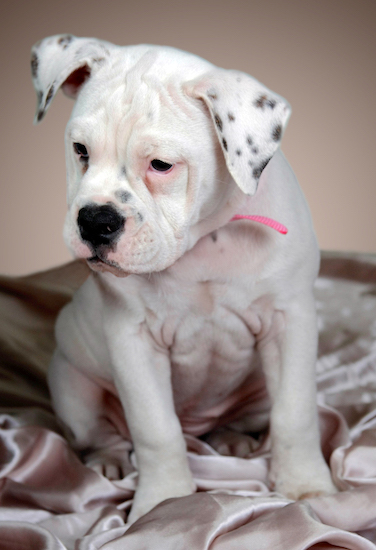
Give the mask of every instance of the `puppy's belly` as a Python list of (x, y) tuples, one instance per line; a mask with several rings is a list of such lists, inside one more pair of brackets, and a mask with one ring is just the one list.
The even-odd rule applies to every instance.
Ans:
[[(255, 338), (246, 325), (237, 316), (232, 319), (228, 311), (222, 319), (195, 319), (188, 317), (176, 333), (175, 342), (171, 350), (171, 366), (175, 408), (185, 432), (197, 435), (204, 433), (222, 423), (237, 419), (243, 414), (264, 411), (268, 406), (264, 379), (258, 354), (255, 348)], [(191, 329), (195, 324), (196, 330)]]

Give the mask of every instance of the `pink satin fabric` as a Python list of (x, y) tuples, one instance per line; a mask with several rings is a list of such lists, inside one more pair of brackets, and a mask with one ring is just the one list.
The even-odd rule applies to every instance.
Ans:
[[(196, 427), (212, 421), (215, 411), (194, 419), (185, 419), (189, 461), (199, 492), (188, 497), (165, 501), (129, 528), (126, 517), (137, 481), (131, 445), (125, 441), (123, 451), (129, 458), (129, 474), (120, 482), (112, 482), (84, 465), (59, 433), (59, 428), (50, 406), (45, 378), (48, 361), (54, 346), (53, 325), (57, 312), (87, 275), (86, 267), (77, 263), (26, 278), (0, 278), (0, 546), (0, 550), (160, 550), (275, 550), (332, 549), (376, 550), (376, 260), (372, 257), (326, 255), (322, 263), (322, 274), (315, 288), (320, 330), (319, 358), (317, 364), (318, 397), (323, 450), (336, 482), (343, 490), (336, 495), (293, 502), (271, 491), (268, 485), (269, 441), (266, 436), (260, 448), (246, 459), (219, 456), (208, 444), (194, 436)], [(254, 392), (256, 407), (262, 403), (265, 396), (261, 387), (255, 383)]]

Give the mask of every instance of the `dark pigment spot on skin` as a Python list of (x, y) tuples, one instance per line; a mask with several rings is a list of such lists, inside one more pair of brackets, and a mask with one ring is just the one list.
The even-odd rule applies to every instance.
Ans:
[(49, 90), (46, 98), (46, 104), (45, 102), (46, 106), (52, 99), (54, 92), (54, 85), (52, 85)]
[(214, 243), (217, 242), (218, 236), (216, 231), (215, 231), (211, 233), (211, 238)]
[(64, 48), (62, 49), (66, 49), (72, 41), (73, 39), (72, 35), (65, 35), (58, 40), (58, 44)]
[(240, 156), (242, 155), (242, 151), (239, 149), (237, 149), (236, 152), (237, 155)]
[(217, 100), (218, 98), (218, 97), (215, 91), (212, 91), (208, 93), (208, 97), (212, 99), (213, 100)]
[(270, 158), (268, 158), (261, 162), (259, 166), (253, 169), (253, 176), (255, 179), (259, 179), (261, 175), (261, 174), (269, 162), (270, 160)]
[(264, 95), (260, 95), (258, 99), (255, 100), (254, 105), (258, 108), (263, 108), (267, 99), (268, 98)]
[(235, 121), (235, 117), (230, 111), (228, 114), (228, 120), (231, 122)]
[(253, 145), (253, 141), (251, 137), (248, 135), (246, 139), (248, 145), (251, 146)]
[(79, 160), (82, 167), (82, 170), (84, 174), (87, 172), (89, 165), (89, 157), (80, 157), (80, 159)]
[(257, 155), (259, 151), (257, 147), (253, 147), (252, 150), (252, 152), (256, 155)]
[(226, 151), (228, 150), (228, 147), (227, 142), (225, 138), (223, 138), (222, 141), (223, 146)]
[(275, 141), (279, 141), (281, 138), (282, 133), (282, 129), (281, 125), (277, 125), (274, 129), (272, 133), (272, 139)]
[(32, 55), (31, 62), (31, 67), (32, 75), (35, 79), (36, 78), (38, 71), (39, 62), (38, 57), (34, 52)]
[(222, 120), (218, 114), (215, 114), (214, 119), (217, 126), (220, 131), (222, 132), (223, 128), (223, 125)]
[(139, 211), (137, 215), (139, 222), (143, 222), (144, 218), (143, 216)]
[(117, 198), (121, 203), (125, 203), (128, 202), (131, 198), (132, 197), (131, 193), (125, 190), (120, 189), (115, 192), (116, 199)]
[(272, 109), (274, 109), (276, 105), (276, 101), (273, 99), (267, 99), (269, 98), (265, 95), (261, 95), (254, 103), (255, 106), (262, 109), (266, 106)]
[(121, 175), (122, 177), (126, 177), (126, 170), (125, 166), (122, 166), (121, 171)]

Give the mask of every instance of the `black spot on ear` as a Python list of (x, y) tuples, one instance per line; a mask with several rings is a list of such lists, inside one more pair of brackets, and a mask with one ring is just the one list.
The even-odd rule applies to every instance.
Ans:
[(274, 109), (276, 105), (276, 101), (273, 99), (268, 98), (266, 95), (260, 95), (258, 99), (255, 100), (254, 105), (258, 108), (264, 109), (265, 106), (268, 107), (273, 110)]
[(253, 169), (253, 176), (255, 179), (259, 179), (263, 171), (269, 162), (270, 160), (270, 158), (268, 158), (261, 162), (258, 166)]
[(253, 144), (253, 141), (251, 137), (251, 136), (248, 135), (246, 139), (247, 144), (250, 146), (254, 145)]
[(235, 121), (235, 117), (230, 111), (228, 114), (228, 120), (231, 122)]
[(32, 77), (35, 78), (36, 78), (38, 71), (39, 61), (38, 57), (35, 52), (32, 54), (31, 61), (31, 67)]
[(218, 114), (217, 113), (214, 115), (214, 119), (217, 126), (221, 133), (223, 130), (223, 124), (222, 120)]
[(274, 127), (272, 134), (272, 138), (274, 141), (278, 141), (281, 139), (282, 133), (282, 127), (280, 124)]
[(223, 138), (222, 141), (223, 146), (226, 151), (228, 150), (228, 147), (227, 142), (225, 138)]
[(257, 147), (253, 147), (252, 150), (252, 152), (256, 155), (257, 155), (259, 151)]
[(54, 92), (54, 85), (52, 85), (49, 90), (47, 95), (45, 105), (48, 105), (52, 99)]
[(58, 40), (58, 44), (64, 49), (65, 49), (69, 46), (73, 39), (73, 36), (68, 34), (63, 36)]
[(239, 149), (237, 149), (236, 152), (237, 155), (240, 156), (242, 155), (242, 151)]
[(267, 101), (267, 96), (265, 95), (260, 95), (255, 101), (254, 103), (255, 107), (263, 109), (266, 101)]
[(44, 116), (45, 112), (43, 109), (41, 111), (40, 109), (37, 115), (37, 121), (40, 122)]
[(127, 202), (132, 198), (132, 194), (129, 192), (123, 189), (120, 189), (115, 192), (115, 197), (123, 204)]

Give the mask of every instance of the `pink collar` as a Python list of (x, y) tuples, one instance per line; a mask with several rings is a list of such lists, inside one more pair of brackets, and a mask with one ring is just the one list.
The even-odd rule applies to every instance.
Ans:
[(233, 221), (242, 219), (246, 219), (261, 223), (270, 227), (283, 234), (287, 234), (288, 230), (285, 226), (278, 222), (270, 218), (264, 216), (254, 215), (236, 215), (229, 221)]

